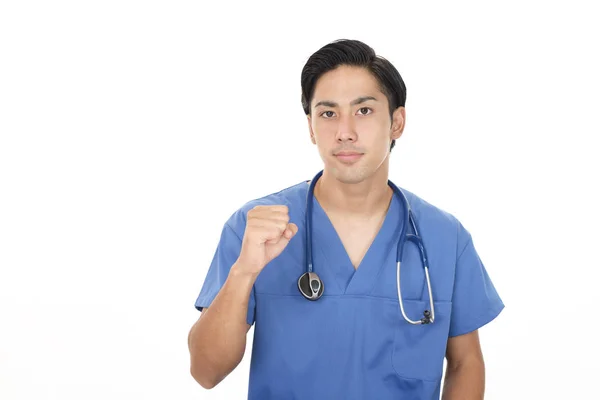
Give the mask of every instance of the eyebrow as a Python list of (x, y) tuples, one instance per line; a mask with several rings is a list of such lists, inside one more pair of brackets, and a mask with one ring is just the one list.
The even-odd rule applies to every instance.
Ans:
[[(374, 97), (370, 96), (363, 96), (354, 100), (349, 104), (351, 105), (355, 105), (363, 103), (370, 100), (376, 101), (378, 100)], [(320, 101), (314, 106), (315, 108), (321, 106), (332, 107), (338, 107), (338, 104), (332, 101), (331, 101), (323, 100), (325, 101)]]

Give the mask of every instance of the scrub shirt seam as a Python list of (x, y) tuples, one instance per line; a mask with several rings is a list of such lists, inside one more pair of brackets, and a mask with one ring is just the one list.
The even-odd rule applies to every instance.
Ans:
[(242, 240), (242, 239), (230, 224), (229, 222), (226, 222), (226, 225), (233, 233), (238, 239), (240, 242), (241, 244)]
[[(322, 297), (352, 298), (366, 298), (382, 300), (387, 300), (393, 302), (398, 302), (397, 297), (394, 298), (390, 297), (379, 296), (360, 294), (338, 294), (340, 295), (331, 294), (325, 295), (325, 293)], [(296, 294), (289, 294), (271, 293), (256, 291), (256, 295), (263, 295), (277, 297), (303, 297)], [(404, 299), (404, 301), (422, 303), (427, 301), (420, 299)], [(435, 300), (435, 303), (446, 304), (450, 304), (453, 302), (450, 300)]]
[(472, 241), (473, 240), (471, 236), (464, 246), (457, 258), (457, 265), (458, 263), (458, 262), (464, 253), (467, 247)]

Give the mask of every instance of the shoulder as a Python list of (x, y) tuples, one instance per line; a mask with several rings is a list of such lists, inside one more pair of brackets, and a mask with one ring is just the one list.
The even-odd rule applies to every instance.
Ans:
[(414, 216), (421, 230), (434, 231), (436, 236), (449, 240), (456, 241), (458, 247), (465, 244), (470, 239), (470, 235), (461, 222), (456, 216), (439, 205), (433, 204), (429, 201), (405, 188), (401, 188), (409, 203)]
[(248, 200), (232, 213), (226, 222), (226, 226), (233, 230), (238, 236), (242, 237), (245, 229), (248, 212), (256, 206), (285, 205), (289, 208), (290, 218), (293, 220), (303, 215), (308, 185), (304, 180), (287, 187), (276, 192), (270, 193), (260, 197)]

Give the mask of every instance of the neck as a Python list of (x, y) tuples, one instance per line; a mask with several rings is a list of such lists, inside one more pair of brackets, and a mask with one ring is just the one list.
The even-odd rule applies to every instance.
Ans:
[(315, 186), (315, 196), (323, 208), (331, 212), (354, 216), (368, 217), (387, 212), (393, 193), (392, 189), (388, 186), (388, 170), (383, 164), (378, 171), (371, 177), (359, 183), (345, 183), (340, 181), (330, 174), (325, 170)]

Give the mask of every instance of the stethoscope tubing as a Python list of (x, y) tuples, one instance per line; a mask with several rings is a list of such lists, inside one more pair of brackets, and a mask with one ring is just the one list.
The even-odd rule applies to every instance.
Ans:
[[(401, 189), (388, 180), (388, 183), (395, 193), (401, 200), (404, 212), (404, 220), (397, 246), (396, 269), (396, 279), (398, 299), (401, 312), (404, 319), (411, 324), (416, 325), (433, 323), (435, 319), (434, 303), (430, 278), (427, 254), (414, 217), (408, 201)], [(423, 318), (419, 320), (413, 320), (408, 317), (405, 311), (401, 292), (400, 275), (404, 246), (407, 240), (414, 243), (419, 249), (420, 256), (425, 275), (428, 290), (430, 311), (425, 309)], [(322, 282), (318, 276), (313, 270), (312, 241), (312, 214), (314, 194), (314, 188), (317, 181), (323, 174), (322, 169), (311, 181), (308, 189), (305, 220), (306, 252), (306, 261), (307, 265), (306, 272), (298, 279), (298, 287), (303, 296), (308, 299), (313, 301), (319, 299), (323, 292), (324, 287)], [(408, 234), (409, 223), (415, 234)]]

